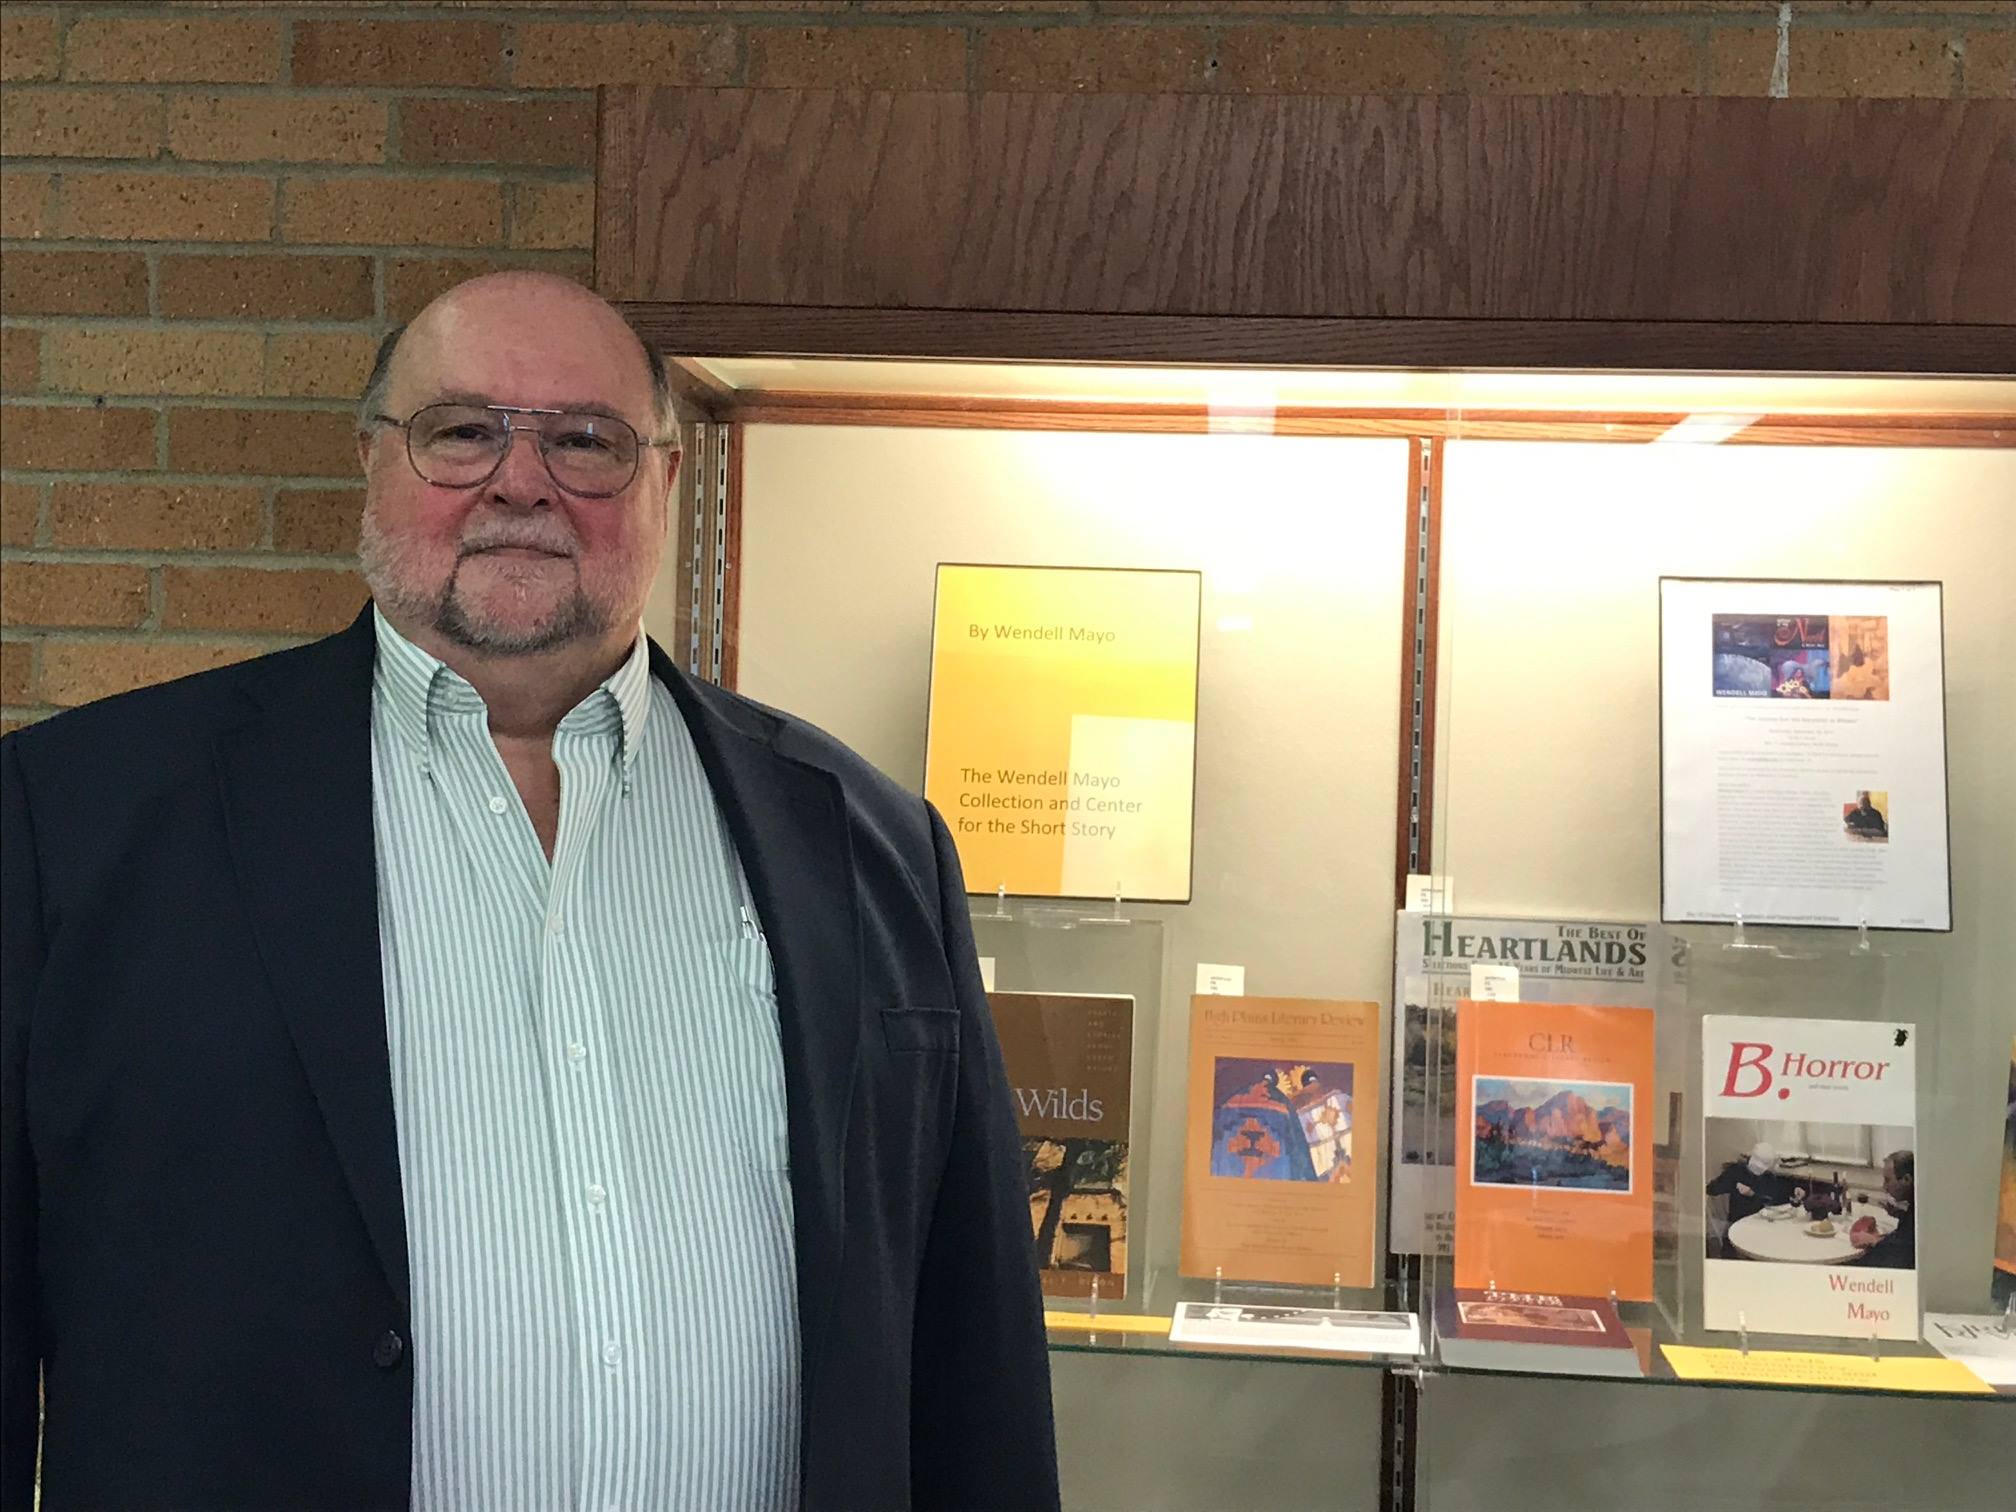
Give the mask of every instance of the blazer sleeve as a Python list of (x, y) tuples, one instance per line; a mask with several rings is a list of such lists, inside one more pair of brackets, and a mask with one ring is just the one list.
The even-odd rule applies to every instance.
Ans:
[(951, 836), (935, 810), (930, 810), (942, 929), (960, 1020), (957, 1101), (950, 1146), (922, 1257), (912, 1341), (911, 1500), (914, 1508), (1035, 1512), (1060, 1506), (1047, 1348), (1021, 1156), (1005, 1069), (980, 977), (961, 872)]
[(25, 1098), (30, 1013), (41, 970), (44, 944), (36, 843), (15, 740), (0, 740), (0, 1512), (27, 1512), (32, 1503), (39, 1434), (40, 1325), (36, 1268), (38, 1209), (34, 1160), (28, 1143)]

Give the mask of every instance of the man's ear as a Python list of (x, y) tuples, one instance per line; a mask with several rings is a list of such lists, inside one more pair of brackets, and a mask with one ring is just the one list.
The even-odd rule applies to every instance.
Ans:
[(358, 459), (361, 473), (368, 476), (370, 468), (371, 450), (375, 439), (374, 434), (370, 429), (360, 427), (356, 434)]

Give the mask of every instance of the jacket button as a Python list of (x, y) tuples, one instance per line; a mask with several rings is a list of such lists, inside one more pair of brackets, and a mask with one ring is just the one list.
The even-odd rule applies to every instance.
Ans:
[(386, 1330), (374, 1343), (372, 1357), (374, 1364), (384, 1370), (394, 1369), (402, 1360), (406, 1344), (397, 1330)]

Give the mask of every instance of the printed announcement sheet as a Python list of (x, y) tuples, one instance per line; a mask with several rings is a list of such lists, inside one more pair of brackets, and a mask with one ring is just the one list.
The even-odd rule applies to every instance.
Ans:
[(937, 573), (925, 789), (953, 832), (969, 891), (1023, 896), (1188, 901), (1190, 894), (1201, 575), (1195, 572), (941, 564)]
[(1662, 917), (1675, 923), (1728, 921), (1936, 930), (1951, 928), (1940, 584), (1723, 580), (1661, 579)]

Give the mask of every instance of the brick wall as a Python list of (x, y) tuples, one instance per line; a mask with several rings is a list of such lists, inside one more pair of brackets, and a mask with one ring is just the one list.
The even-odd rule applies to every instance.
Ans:
[(1768, 94), (1784, 31), (1791, 95), (2016, 96), (2016, 4), (1636, 0), (1146, 3), (1123, 0), (660, 0), (654, 3), (303, 4), (7, 4), (0, 14), (0, 728), (115, 691), (230, 661), (339, 627), (364, 600), (351, 560), (359, 501), (350, 412), (377, 337), (451, 282), (483, 269), (529, 265), (589, 276), (594, 85), (611, 82), (951, 89)]

